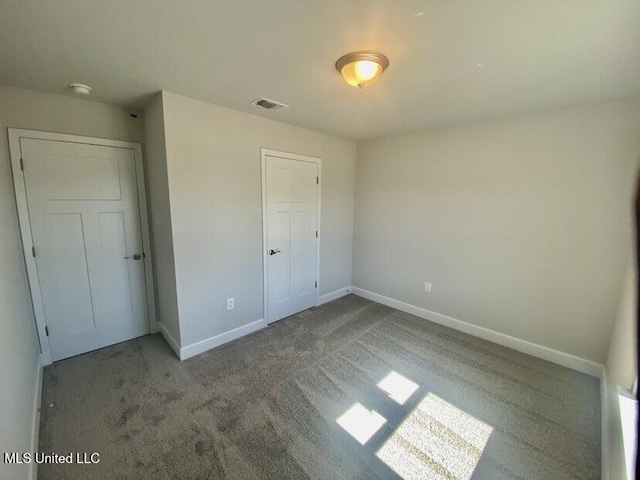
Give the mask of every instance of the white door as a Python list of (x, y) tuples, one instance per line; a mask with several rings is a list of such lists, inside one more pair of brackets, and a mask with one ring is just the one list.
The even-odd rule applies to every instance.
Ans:
[(267, 323), (273, 322), (316, 305), (318, 225), (318, 163), (303, 161), (267, 155), (265, 161), (266, 219), (266, 257)]
[(133, 149), (46, 140), (21, 138), (20, 143), (35, 259), (53, 361), (69, 357), (149, 333), (144, 264)]

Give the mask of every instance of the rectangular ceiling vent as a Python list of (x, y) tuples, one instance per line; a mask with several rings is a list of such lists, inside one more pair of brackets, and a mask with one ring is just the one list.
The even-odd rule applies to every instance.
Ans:
[(289, 106), (266, 98), (265, 97), (261, 97), (250, 103), (255, 105), (274, 112), (278, 112), (287, 108)]

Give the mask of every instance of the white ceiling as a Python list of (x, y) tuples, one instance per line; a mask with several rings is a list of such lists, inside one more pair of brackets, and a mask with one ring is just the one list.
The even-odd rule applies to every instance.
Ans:
[[(170, 0), (0, 0), (0, 84), (71, 95), (66, 86), (73, 81), (93, 86), (92, 100), (131, 106), (142, 106), (150, 94), (161, 89), (352, 139), (364, 139), (398, 132), (467, 121), (552, 106), (622, 96), (640, 94), (640, 0)], [(334, 69), (334, 63), (343, 53), (365, 49), (377, 50), (389, 56), (391, 66), (375, 84), (361, 91), (347, 85)], [(260, 95), (291, 105), (281, 113), (267, 112), (249, 104)]]

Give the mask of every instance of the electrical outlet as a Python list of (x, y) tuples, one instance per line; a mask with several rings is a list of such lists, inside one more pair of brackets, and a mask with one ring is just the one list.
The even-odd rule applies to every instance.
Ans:
[(227, 310), (233, 310), (235, 305), (234, 305), (235, 303), (234, 298), (229, 298), (226, 300)]
[(425, 282), (425, 292), (430, 293), (431, 293), (432, 289), (432, 283), (430, 282)]

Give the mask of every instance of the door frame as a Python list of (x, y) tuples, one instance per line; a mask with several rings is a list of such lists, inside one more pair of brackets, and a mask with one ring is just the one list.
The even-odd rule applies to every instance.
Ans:
[(148, 317), (150, 332), (154, 333), (158, 331), (155, 304), (155, 294), (153, 284), (153, 272), (146, 193), (141, 145), (138, 143), (40, 131), (8, 128), (8, 134), (11, 166), (23, 251), (37, 331), (39, 339), (42, 363), (46, 365), (53, 364), (50, 345), (46, 330), (46, 324), (39, 277), (35, 257), (26, 253), (31, 251), (33, 244), (24, 173), (21, 167), (22, 160), (20, 139), (33, 139), (102, 146), (129, 149), (133, 151), (138, 197), (138, 208), (141, 227), (142, 244), (145, 255), (144, 267), (145, 271), (146, 295)]
[(268, 326), (269, 323), (268, 282), (267, 230), (268, 225), (267, 216), (266, 156), (317, 164), (318, 169), (317, 198), (317, 223), (318, 235), (316, 243), (316, 276), (317, 287), (315, 290), (315, 306), (320, 305), (320, 244), (322, 236), (321, 231), (321, 208), (322, 162), (321, 158), (264, 148), (261, 148), (261, 170), (262, 192), (262, 218), (263, 238), (262, 242), (263, 256), (263, 286), (264, 290), (263, 305), (264, 321)]

